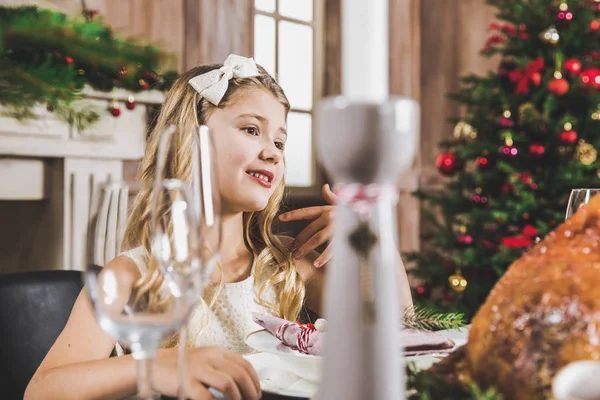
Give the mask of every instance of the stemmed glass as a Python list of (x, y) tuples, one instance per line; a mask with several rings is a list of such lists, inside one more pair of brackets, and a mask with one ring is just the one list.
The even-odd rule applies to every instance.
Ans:
[(594, 195), (600, 193), (600, 189), (573, 189), (571, 192), (568, 203), (566, 212), (565, 219), (569, 219), (572, 215), (576, 213), (579, 208), (585, 204), (587, 204)]
[[(171, 186), (176, 182), (176, 186), (190, 188), (192, 195), (185, 195), (180, 199), (166, 198), (155, 190), (152, 203), (153, 249), (160, 268), (169, 284), (171, 292), (175, 297), (182, 299), (189, 305), (189, 314), (201, 299), (202, 292), (216, 265), (221, 239), (221, 226), (219, 202), (214, 153), (207, 126), (198, 127), (191, 132), (183, 132), (172, 126), (164, 131), (160, 138), (157, 159), (155, 181), (157, 185), (161, 182), (165, 186)], [(191, 174), (189, 186), (185, 185), (180, 181), (173, 179), (173, 165), (168, 164), (180, 150), (176, 147), (181, 137), (173, 139), (173, 135), (192, 135), (191, 159)], [(178, 364), (178, 399), (185, 399), (185, 381), (187, 362), (188, 315), (179, 331)], [(184, 226), (175, 219), (164, 218), (162, 210), (169, 208), (184, 209), (193, 216), (190, 220), (197, 221), (195, 233), (186, 235), (183, 230), (177, 230), (176, 226)], [(178, 257), (177, 247), (194, 249), (194, 258), (180, 252)], [(186, 232), (191, 232), (194, 227), (189, 225)], [(169, 217), (177, 217), (176, 213), (171, 213)]]
[[(116, 268), (110, 262), (120, 251), (127, 224), (135, 222), (129, 220), (128, 211), (130, 194), (137, 193), (139, 197), (155, 189), (150, 185), (133, 183), (113, 182), (99, 186), (92, 197), (84, 259), (84, 277), (86, 289), (100, 327), (120, 344), (130, 349), (133, 357), (138, 363), (138, 399), (154, 399), (155, 395), (151, 388), (152, 363), (162, 340), (176, 333), (187, 315), (188, 305), (181, 299), (164, 296), (158, 307), (148, 302), (149, 296), (143, 285), (138, 285), (140, 276), (144, 271), (140, 270), (140, 275), (130, 272), (123, 268)], [(146, 259), (146, 267), (153, 262), (150, 252), (146, 249), (139, 247), (140, 252)], [(165, 187), (165, 191), (171, 192), (171, 187)], [(132, 246), (141, 246), (143, 243), (136, 243)]]

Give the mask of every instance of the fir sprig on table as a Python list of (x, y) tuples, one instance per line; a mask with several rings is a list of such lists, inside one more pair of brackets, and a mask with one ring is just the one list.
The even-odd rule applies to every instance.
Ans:
[(402, 319), (403, 326), (409, 328), (434, 331), (452, 329), (458, 329), (465, 326), (465, 316), (461, 313), (440, 313), (432, 310), (417, 306), (405, 308)]

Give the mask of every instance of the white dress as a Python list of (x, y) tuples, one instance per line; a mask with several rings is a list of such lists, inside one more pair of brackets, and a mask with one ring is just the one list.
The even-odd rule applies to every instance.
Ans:
[[(195, 308), (190, 318), (189, 329), (189, 339), (196, 347), (205, 346), (221, 346), (240, 354), (245, 354), (254, 352), (244, 342), (244, 338), (249, 334), (262, 328), (252, 320), (252, 312), (260, 312), (274, 314), (271, 310), (258, 304), (255, 300), (255, 296), (253, 287), (254, 281), (254, 264), (253, 264), (250, 276), (242, 281), (223, 284), (212, 308), (208, 309), (200, 303)], [(147, 253), (144, 247), (138, 247), (120, 254), (129, 257), (136, 265), (143, 277), (147, 272)], [(264, 300), (274, 304), (275, 296), (273, 290), (266, 290), (263, 296)]]

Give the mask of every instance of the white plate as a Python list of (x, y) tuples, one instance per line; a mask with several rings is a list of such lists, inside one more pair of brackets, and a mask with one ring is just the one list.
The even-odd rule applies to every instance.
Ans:
[(285, 346), (274, 336), (266, 330), (260, 330), (247, 335), (244, 342), (250, 347), (258, 351), (269, 353), (278, 357), (287, 370), (308, 381), (316, 384), (320, 381), (322, 361), (322, 357), (304, 354)]
[[(250, 347), (262, 352), (245, 356), (258, 373), (263, 391), (274, 394), (306, 398), (310, 398), (315, 395), (320, 380), (322, 357), (303, 354), (281, 344), (279, 340), (265, 330), (261, 330), (247, 335), (245, 341)], [(426, 369), (443, 358), (434, 354), (406, 357), (406, 361), (413, 363), (417, 369)], [(464, 345), (467, 341), (468, 333), (468, 327), (459, 330), (439, 331), (438, 333), (454, 341), (457, 347)]]
[(312, 398), (316, 393), (318, 388), (317, 384), (306, 381), (287, 369), (285, 365), (278, 356), (268, 353), (257, 353), (243, 356), (252, 364), (260, 379), (262, 391), (266, 393), (303, 398)]

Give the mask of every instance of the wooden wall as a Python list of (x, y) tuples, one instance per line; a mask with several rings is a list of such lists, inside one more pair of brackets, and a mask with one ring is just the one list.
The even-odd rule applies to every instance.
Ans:
[(446, 92), (458, 90), (458, 78), (468, 73), (483, 73), (496, 68), (498, 60), (484, 58), (479, 53), (488, 37), (487, 28), (494, 18), (494, 9), (486, 5), (484, 0), (418, 0), (420, 4), (421, 65), (419, 81), (422, 112), (421, 125), (420, 178), (420, 187), (426, 188), (440, 185), (442, 179), (435, 166), (435, 160), (439, 152), (436, 146), (439, 141), (452, 135), (453, 127), (444, 121), (450, 116), (460, 115), (460, 109), (455, 103), (445, 98)]
[[(458, 77), (469, 72), (482, 73), (497, 66), (497, 60), (489, 60), (478, 55), (487, 37), (487, 27), (494, 17), (494, 10), (485, 4), (485, 0), (390, 0), (390, 93), (413, 97), (421, 104), (421, 125), (418, 154), (412, 171), (400, 180), (401, 199), (398, 209), (398, 222), (401, 251), (419, 248), (419, 205), (410, 193), (418, 187), (428, 189), (443, 182), (435, 167), (435, 160), (438, 153), (437, 144), (441, 139), (451, 135), (453, 127), (445, 123), (446, 117), (460, 113), (458, 106), (447, 99), (445, 94), (458, 88)], [(230, 53), (253, 54), (253, 0), (86, 0), (88, 8), (95, 9), (121, 34), (140, 38), (145, 41), (157, 42), (174, 56), (170, 66), (181, 71), (199, 63), (220, 62)], [(324, 66), (323, 95), (332, 95), (340, 92), (341, 81), (340, 24), (341, 0), (325, 0)], [(81, 9), (81, 0), (41, 0), (37, 3), (50, 4), (64, 11), (73, 12)], [(132, 163), (126, 168), (125, 176), (135, 175), (136, 164)], [(2, 3), (17, 3), (21, 0), (3, 0)]]

